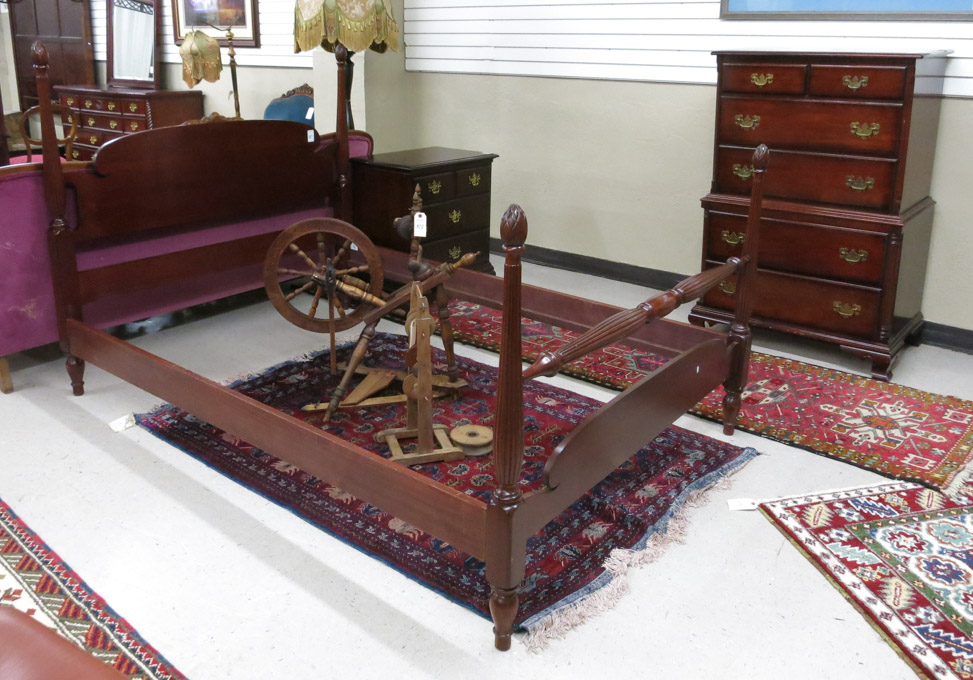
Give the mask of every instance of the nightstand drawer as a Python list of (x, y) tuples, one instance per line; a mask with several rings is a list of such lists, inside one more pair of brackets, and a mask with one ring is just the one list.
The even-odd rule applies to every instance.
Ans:
[[(765, 181), (765, 196), (872, 209), (889, 209), (892, 198), (897, 164), (894, 160), (875, 158), (843, 156), (773, 150)], [(716, 164), (716, 186), (718, 192), (750, 194), (752, 179), (752, 149), (733, 147), (719, 147)]]
[(904, 97), (906, 70), (901, 67), (879, 67), (873, 66), (865, 67), (850, 65), (812, 65), (809, 84), (809, 94), (813, 96), (822, 96), (858, 99), (900, 99)]
[(441, 262), (454, 262), (467, 253), (479, 253), (476, 262), (470, 268), (482, 271), (493, 271), (489, 263), (489, 228), (423, 243), (423, 258)]
[[(753, 312), (756, 317), (774, 319), (820, 330), (833, 331), (845, 336), (869, 337), (874, 335), (878, 327), (880, 291), (876, 289), (768, 271), (759, 270)], [(732, 277), (711, 289), (703, 298), (703, 303), (716, 308), (734, 309), (736, 299), (736, 277)]]
[[(805, 223), (763, 219), (760, 226), (759, 264), (763, 268), (862, 283), (879, 284), (883, 273), (886, 237), (876, 233), (820, 226)], [(707, 212), (706, 259), (723, 260), (742, 254), (746, 231), (747, 216), (727, 213)]]
[(450, 236), (489, 227), (490, 203), (490, 195), (483, 194), (446, 202), (429, 207), (426, 211), (428, 218), (427, 240), (436, 240)]
[(450, 200), (455, 196), (455, 179), (453, 173), (441, 173), (439, 174), (417, 177), (414, 182), (420, 186), (422, 200), (424, 205), (432, 204)]
[(722, 70), (722, 87), (724, 92), (738, 92), (758, 94), (803, 94), (805, 86), (807, 68), (805, 64), (752, 63), (727, 65)]
[(486, 165), (460, 170), (456, 172), (456, 195), (461, 196), (475, 194), (489, 193), (491, 188), (491, 165)]
[(84, 111), (80, 115), (84, 132), (90, 129), (108, 130), (114, 131), (123, 129), (124, 126), (122, 117), (99, 113), (95, 113)]
[(829, 102), (776, 100), (751, 97), (726, 97), (722, 101), (718, 131), (720, 142), (725, 144), (755, 147), (762, 143), (768, 145), (773, 152), (783, 149), (802, 149), (818, 151), (844, 152), (894, 157), (898, 151), (902, 109), (900, 105), (888, 103)]

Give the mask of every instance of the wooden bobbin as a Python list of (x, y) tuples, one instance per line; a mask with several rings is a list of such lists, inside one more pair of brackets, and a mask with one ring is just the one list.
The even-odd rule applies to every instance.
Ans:
[(450, 440), (463, 450), (464, 454), (468, 456), (483, 456), (493, 450), (493, 430), (489, 427), (471, 424), (458, 426), (452, 429), (449, 434)]

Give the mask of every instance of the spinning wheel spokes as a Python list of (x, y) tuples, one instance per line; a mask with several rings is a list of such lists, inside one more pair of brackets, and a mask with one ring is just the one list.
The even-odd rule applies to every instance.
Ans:
[[(380, 259), (374, 246), (366, 235), (348, 223), (333, 218), (312, 218), (298, 223), (281, 232), (272, 244), (266, 256), (264, 268), (264, 283), (270, 300), (281, 315), (299, 327), (316, 332), (334, 332), (348, 329), (359, 323), (363, 315), (382, 302), (378, 294), (382, 291), (383, 275)], [(326, 312), (320, 308), (326, 305)]]

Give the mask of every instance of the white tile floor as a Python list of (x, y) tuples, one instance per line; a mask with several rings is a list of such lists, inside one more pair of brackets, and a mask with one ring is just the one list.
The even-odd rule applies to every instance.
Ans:
[[(534, 655), (517, 642), (506, 655), (493, 651), (490, 623), (450, 602), (218, 474), (138, 428), (112, 433), (107, 424), (129, 412), (149, 410), (158, 400), (91, 366), (87, 372), (87, 395), (73, 398), (60, 359), (35, 351), (10, 357), (17, 392), (0, 397), (0, 497), (177, 667), (193, 680), (344, 677), (355, 678), (599, 678), (605, 676), (679, 678), (912, 678), (914, 674), (833, 587), (759, 513), (728, 511), (726, 499), (744, 497), (759, 499), (875, 483), (880, 476), (740, 432), (731, 441), (764, 453), (736, 475), (730, 490), (714, 492), (708, 505), (691, 511), (688, 541), (672, 546), (661, 560), (629, 573), (631, 591), (618, 606)], [(263, 303), (143, 336), (134, 343), (213, 378), (228, 380), (323, 346), (326, 340), (293, 327)], [(973, 400), (973, 356), (924, 346), (907, 349), (895, 373), (896, 382)], [(630, 306), (650, 296), (646, 289), (528, 265), (524, 280)], [(863, 370), (863, 363), (828, 347), (758, 334), (757, 348), (850, 370)], [(679, 425), (722, 439), (718, 426), (686, 416)], [(557, 379), (579, 391), (606, 399), (613, 394), (581, 382)], [(463, 347), (463, 352), (487, 362), (493, 356)]]

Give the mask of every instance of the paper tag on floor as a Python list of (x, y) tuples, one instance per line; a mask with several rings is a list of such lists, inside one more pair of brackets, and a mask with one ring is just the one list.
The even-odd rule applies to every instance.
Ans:
[(728, 509), (732, 511), (752, 511), (757, 509), (759, 505), (759, 501), (747, 498), (738, 498), (736, 499), (728, 499), (727, 503), (728, 505)]
[(134, 414), (129, 414), (109, 423), (109, 427), (115, 432), (120, 432), (130, 428), (136, 425)]

